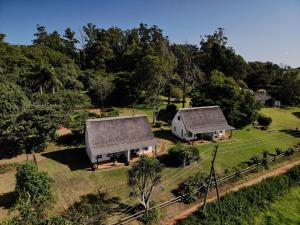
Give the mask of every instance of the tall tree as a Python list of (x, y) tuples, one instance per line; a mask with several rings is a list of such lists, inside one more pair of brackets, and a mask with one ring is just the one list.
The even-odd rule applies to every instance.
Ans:
[(15, 118), (10, 121), (10, 126), (8, 126), (4, 133), (4, 137), (10, 141), (16, 144), (19, 150), (25, 150), (27, 154), (33, 151), (38, 152), (43, 151), (46, 146), (47, 146), (48, 142), (54, 139), (56, 130), (61, 123), (61, 113), (48, 106), (32, 106), (21, 113)]
[(201, 47), (200, 48), (200, 67), (208, 76), (214, 70), (218, 70), (224, 73), (225, 75), (230, 76), (237, 80), (245, 78), (247, 68), (247, 64), (241, 56), (236, 54), (232, 47), (227, 47), (227, 38), (225, 35), (223, 28), (219, 28), (211, 35), (205, 35), (202, 39), (200, 43)]
[(129, 186), (133, 188), (133, 190), (137, 191), (138, 189), (140, 198), (139, 199), (140, 202), (143, 206), (146, 213), (148, 213), (148, 211), (150, 207), (150, 203), (154, 187), (159, 184), (161, 176), (160, 174), (162, 170), (162, 167), (159, 161), (155, 158), (150, 158), (146, 156), (143, 155), (139, 161), (135, 162), (130, 170), (129, 169), (128, 176), (128, 182)]
[(199, 56), (199, 54), (197, 46), (193, 45), (186, 44), (182, 45), (177, 45), (175, 44), (171, 46), (174, 53), (178, 61), (177, 68), (176, 66), (176, 71), (179, 75), (180, 81), (182, 88), (182, 107), (184, 108), (185, 106), (187, 90), (187, 86), (190, 85), (193, 87), (196, 82), (200, 83), (203, 78), (203, 73), (199, 67), (198, 68), (197, 63)]
[(64, 41), (64, 50), (65, 54), (69, 56), (71, 58), (75, 60), (79, 59), (78, 58), (78, 54), (76, 46), (79, 42), (80, 41), (75, 38), (75, 32), (70, 29), (72, 28), (66, 28), (63, 36), (64, 38), (63, 43)]
[(259, 104), (255, 100), (254, 95), (249, 89), (245, 89), (241, 88), (235, 80), (231, 77), (226, 77), (221, 71), (214, 70), (207, 81), (197, 86), (192, 92), (192, 106), (200, 106), (219, 105), (221, 108), (230, 124), (237, 127), (241, 127), (253, 122), (256, 117)]

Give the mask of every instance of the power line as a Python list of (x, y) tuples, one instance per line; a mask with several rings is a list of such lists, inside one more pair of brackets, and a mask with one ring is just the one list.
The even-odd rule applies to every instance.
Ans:
[[(266, 143), (270, 143), (268, 142), (274, 143), (273, 138), (272, 140), (266, 139), (268, 140), (263, 140), (259, 141), (263, 143), (260, 144)], [(280, 139), (288, 138), (286, 137), (282, 137), (278, 139), (277, 137), (277, 140), (282, 140)], [(116, 221), (123, 215), (125, 214), (121, 213), (123, 214), (119, 216)], [(227, 151), (225, 152), (221, 152), (224, 153), (230, 152), (232, 151)], [(201, 162), (198, 162), (193, 165), (196, 165)], [(237, 149), (234, 151), (240, 150), (242, 149)], [(294, 138), (292, 137), (288, 137), (289, 138)], [(234, 147), (238, 147), (236, 146), (231, 146)], [(250, 144), (246, 144), (244, 145), (248, 145)], [(237, 146), (241, 146), (243, 145), (239, 145)], [(185, 169), (189, 169), (191, 168), (187, 168)], [(297, 137), (299, 136), (297, 135), (296, 135)], [(205, 152), (208, 153), (210, 152)], [(107, 221), (109, 221), (108, 219)]]
[[(269, 141), (270, 136), (272, 137), (279, 135), (281, 133), (276, 133), (278, 134), (272, 134), (272, 136), (270, 134), (268, 137), (264, 138), (255, 138), (257, 139), (261, 140), (256, 142), (264, 142), (268, 139)], [(85, 224), (90, 224), (96, 220), (96, 219), (105, 214), (111, 211), (111, 210), (117, 208), (115, 207), (99, 215), (91, 221), (88, 223)], [(235, 147), (241, 146), (253, 144), (254, 143), (250, 143), (248, 144), (242, 144), (234, 146), (227, 146), (224, 148), (222, 149), (228, 149), (233, 147), (237, 148)], [(138, 195), (139, 193), (134, 194), (136, 195), (131, 196), (123, 201), (122, 204), (123, 204), (129, 200), (130, 199)], [(299, 131), (292, 131), (294, 132), (290, 132), (289, 134), (296, 133)], [(132, 205), (125, 207), (125, 211), (128, 207), (132, 207)], [(231, 151), (227, 151), (225, 152), (221, 152), (220, 154), (228, 152), (232, 152)], [(180, 169), (182, 168), (177, 168), (175, 171), (175, 172)], [(164, 177), (170, 174), (165, 174), (163, 177)], [(283, 137), (286, 138), (294, 138), (292, 137)], [(176, 173), (174, 177), (178, 176), (177, 175)], [(185, 169), (189, 169), (191, 167), (189, 167)], [(241, 150), (239, 149), (238, 149), (234, 151)], [(207, 152), (203, 154), (210, 153), (208, 152)], [(210, 150), (212, 149), (208, 149), (208, 151)], [(180, 172), (184, 172), (184, 170)], [(174, 171), (170, 172), (173, 173)], [(127, 213), (129, 211), (128, 209)], [(193, 164), (196, 165), (198, 164)], [(247, 142), (249, 142), (248, 140)], [(122, 211), (124, 211), (123, 209)]]

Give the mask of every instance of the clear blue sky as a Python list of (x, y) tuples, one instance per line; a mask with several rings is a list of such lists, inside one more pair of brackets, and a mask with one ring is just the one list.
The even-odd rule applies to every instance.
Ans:
[(70, 27), (77, 32), (84, 25), (89, 22), (94, 22), (98, 27), (106, 28), (114, 25), (124, 29), (136, 27), (142, 22), (151, 25), (156, 24), (162, 29), (172, 42), (200, 44), (200, 35), (212, 33), (218, 27), (223, 27), (229, 39), (229, 44), (248, 61), (256, 60), (287, 64), (294, 67), (300, 67), (300, 0), (221, 0), (209, 0), (205, 1), (197, 0), (108, 0), (71, 0), (50, 0), (46, 1), (28, 0), (0, 0), (0, 32), (7, 34), (6, 41), (13, 44), (31, 44), (37, 23), (42, 24), (51, 32), (55, 30), (62, 32), (66, 27)]

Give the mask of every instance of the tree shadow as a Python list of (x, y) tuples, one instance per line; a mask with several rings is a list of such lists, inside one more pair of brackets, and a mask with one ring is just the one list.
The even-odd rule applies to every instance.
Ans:
[(283, 130), (279, 130), (279, 131), (290, 135), (297, 138), (300, 138), (300, 130), (285, 129), (281, 129)]
[(12, 207), (15, 199), (15, 191), (11, 191), (13, 192), (9, 192), (1, 194), (0, 195), (0, 208), (9, 209)]
[(0, 155), (0, 160), (3, 159), (9, 159), (13, 158), (17, 156), (22, 153), (15, 147), (14, 148), (14, 144), (12, 143), (6, 143), (6, 142), (2, 140), (1, 142), (0, 140), (0, 150), (1, 148)]
[(166, 167), (179, 167), (182, 165), (179, 165), (175, 162), (173, 161), (169, 155), (170, 154), (161, 154), (163, 155), (159, 155), (156, 157), (160, 162), (162, 164)]
[(175, 144), (179, 142), (181, 142), (177, 137), (172, 134), (170, 130), (159, 129), (161, 130), (157, 130), (153, 131), (155, 137), (158, 138), (167, 140)]
[(292, 114), (298, 118), (300, 118), (300, 112), (293, 112)]
[(42, 153), (42, 156), (56, 161), (69, 167), (71, 171), (86, 169), (90, 169), (90, 163), (84, 148), (73, 148), (71, 149), (67, 149), (54, 151), (50, 152)]

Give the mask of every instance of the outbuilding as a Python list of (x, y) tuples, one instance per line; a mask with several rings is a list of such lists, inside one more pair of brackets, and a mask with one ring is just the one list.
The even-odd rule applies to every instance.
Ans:
[[(204, 107), (199, 107), (185, 108), (179, 109), (172, 121), (171, 125), (171, 129), (172, 133), (181, 139), (188, 141), (208, 139), (208, 140), (212, 140), (216, 139), (221, 138), (231, 137), (232, 133), (231, 131), (235, 128), (229, 125), (222, 111), (219, 106), (206, 106)], [(229, 135), (226, 134), (226, 131), (230, 131)]]
[(132, 157), (140, 155), (144, 153), (150, 153), (155, 150), (158, 143), (155, 139), (146, 116), (132, 116), (128, 117), (114, 117), (95, 119), (88, 119), (86, 122), (85, 134), (86, 152), (92, 164), (96, 163), (114, 160), (122, 158), (129, 162)]

